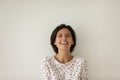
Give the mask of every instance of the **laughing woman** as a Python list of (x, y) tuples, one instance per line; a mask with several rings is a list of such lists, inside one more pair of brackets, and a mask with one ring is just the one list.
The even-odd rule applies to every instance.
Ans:
[(58, 26), (53, 30), (53, 31), (50, 38), (51, 42), (51, 44), (55, 53), (56, 53), (55, 55), (51, 57), (47, 57), (40, 62), (40, 77), (41, 79), (39, 80), (88, 80), (87, 73), (87, 65), (86, 60), (82, 57), (74, 56), (71, 54), (73, 51), (76, 45), (76, 36), (74, 31), (71, 26), (63, 24), (62, 24)]

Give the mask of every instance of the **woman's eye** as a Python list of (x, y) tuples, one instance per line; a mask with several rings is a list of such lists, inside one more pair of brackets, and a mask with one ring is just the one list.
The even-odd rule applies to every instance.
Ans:
[(66, 37), (70, 37), (70, 35), (66, 35)]
[(60, 35), (58, 35), (58, 37), (63, 37)]

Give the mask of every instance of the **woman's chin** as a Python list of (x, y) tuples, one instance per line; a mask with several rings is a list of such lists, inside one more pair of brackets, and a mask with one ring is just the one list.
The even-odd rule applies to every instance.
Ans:
[(63, 51), (67, 51), (71, 48), (67, 47), (60, 47), (62, 48), (58, 48)]

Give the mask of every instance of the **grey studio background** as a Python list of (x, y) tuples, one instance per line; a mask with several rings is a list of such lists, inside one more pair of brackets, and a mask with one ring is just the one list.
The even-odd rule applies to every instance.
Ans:
[(120, 80), (120, 45), (120, 1), (118, 0), (63, 0), (0, 0), (0, 80), (40, 80), (40, 72), (39, 68), (40, 64), (39, 63), (41, 59), (46, 56), (51, 56), (55, 54), (52, 49), (50, 45), (50, 40), (49, 42), (50, 35), (53, 29), (60, 24), (63, 23), (71, 25), (76, 32), (77, 38), (77, 45), (74, 52), (72, 54), (76, 56), (77, 55), (85, 57), (88, 63), (88, 68), (89, 80)]

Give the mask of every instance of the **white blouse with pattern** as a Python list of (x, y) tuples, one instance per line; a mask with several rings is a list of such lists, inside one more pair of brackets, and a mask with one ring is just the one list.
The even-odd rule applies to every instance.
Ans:
[(78, 57), (78, 56), (76, 57), (72, 57), (74, 58), (70, 61), (64, 64), (59, 62), (54, 58), (56, 57), (47, 57), (40, 62), (40, 80), (88, 80), (87, 73), (87, 65), (86, 60), (82, 57)]

